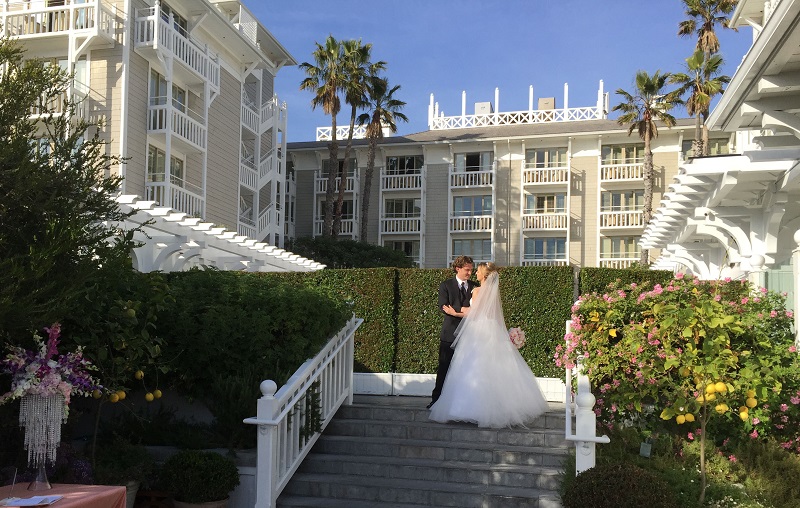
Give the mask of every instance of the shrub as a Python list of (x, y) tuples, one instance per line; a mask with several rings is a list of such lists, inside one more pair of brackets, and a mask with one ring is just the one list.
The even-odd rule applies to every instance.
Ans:
[(643, 507), (654, 508), (673, 508), (676, 504), (675, 495), (666, 482), (656, 475), (635, 465), (623, 464), (599, 465), (580, 474), (565, 492), (562, 499), (564, 508), (639, 508)]
[(95, 476), (96, 483), (114, 485), (125, 485), (131, 481), (145, 482), (154, 468), (154, 460), (144, 446), (134, 444), (116, 435), (111, 441), (98, 446), (95, 456), (96, 463)]
[(160, 478), (162, 486), (172, 493), (175, 500), (190, 503), (201, 503), (226, 499), (234, 488), (239, 485), (239, 477), (238, 470), (232, 460), (217, 453), (192, 450), (183, 450), (169, 458), (163, 465)]
[(292, 252), (324, 264), (329, 268), (365, 268), (388, 267), (414, 267), (414, 262), (404, 252), (359, 241), (320, 236), (312, 238), (298, 238), (288, 247)]

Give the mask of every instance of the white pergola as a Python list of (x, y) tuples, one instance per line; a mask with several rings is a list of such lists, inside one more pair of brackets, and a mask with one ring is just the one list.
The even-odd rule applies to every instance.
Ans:
[(122, 212), (134, 212), (121, 227), (127, 229), (140, 228), (134, 238), (143, 244), (132, 251), (133, 267), (142, 272), (159, 271), (169, 272), (186, 270), (193, 267), (213, 267), (223, 270), (234, 270), (254, 272), (306, 272), (323, 269), (325, 265), (242, 235), (167, 207), (158, 206), (154, 201), (146, 201), (135, 195), (121, 195), (116, 198)]

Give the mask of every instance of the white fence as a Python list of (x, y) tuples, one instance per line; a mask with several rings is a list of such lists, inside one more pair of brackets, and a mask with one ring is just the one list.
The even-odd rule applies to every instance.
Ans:
[(257, 402), (257, 417), (245, 419), (245, 423), (258, 425), (258, 431), (255, 508), (272, 508), (281, 492), (319, 437), (321, 430), (305, 433), (303, 429), (309, 429), (309, 418), (318, 417), (321, 429), (325, 428), (341, 405), (352, 403), (354, 334), (363, 321), (354, 316), (340, 332), (330, 340), (317, 356), (306, 361), (278, 391), (275, 381), (267, 380), (261, 383), (262, 396)]

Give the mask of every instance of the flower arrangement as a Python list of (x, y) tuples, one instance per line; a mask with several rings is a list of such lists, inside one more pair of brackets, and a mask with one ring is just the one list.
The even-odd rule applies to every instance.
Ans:
[(39, 395), (46, 396), (58, 394), (63, 395), (65, 402), (65, 415), (72, 395), (88, 396), (95, 390), (102, 390), (100, 384), (90, 373), (95, 367), (84, 357), (80, 346), (76, 352), (59, 355), (57, 347), (59, 343), (60, 331), (60, 323), (55, 323), (51, 327), (43, 329), (49, 334), (46, 342), (39, 334), (34, 333), (34, 339), (38, 347), (34, 350), (27, 350), (21, 347), (9, 346), (10, 352), (0, 362), (0, 370), (9, 373), (12, 377), (11, 390), (0, 396), (0, 405), (27, 395)]
[(508, 330), (510, 340), (514, 346), (518, 349), (524, 346), (525, 342), (525, 333), (521, 329), (517, 327), (513, 327)]

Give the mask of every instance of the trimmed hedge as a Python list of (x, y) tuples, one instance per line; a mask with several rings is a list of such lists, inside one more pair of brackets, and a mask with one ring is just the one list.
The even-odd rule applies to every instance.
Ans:
[(650, 282), (653, 286), (656, 284), (664, 284), (673, 278), (673, 272), (664, 270), (602, 268), (589, 267), (580, 269), (579, 276), (579, 289), (581, 295), (595, 292), (601, 294), (605, 293), (609, 284), (619, 280), (624, 285), (628, 285), (632, 283), (640, 284), (644, 282)]

